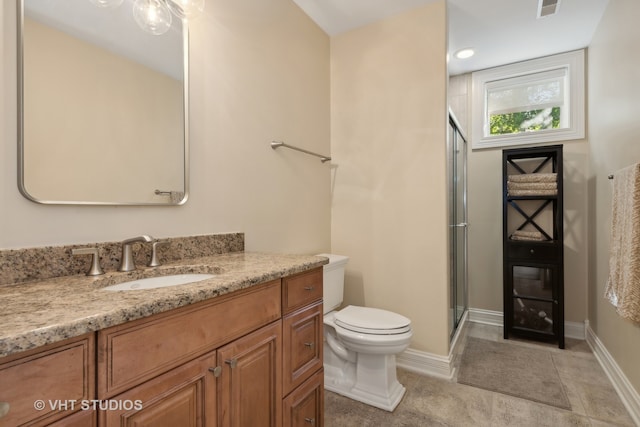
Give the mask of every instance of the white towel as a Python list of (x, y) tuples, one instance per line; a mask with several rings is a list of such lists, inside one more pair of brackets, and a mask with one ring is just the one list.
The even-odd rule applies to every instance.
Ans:
[(615, 172), (614, 180), (610, 248), (609, 277), (604, 295), (617, 309), (618, 315), (640, 324), (640, 163)]

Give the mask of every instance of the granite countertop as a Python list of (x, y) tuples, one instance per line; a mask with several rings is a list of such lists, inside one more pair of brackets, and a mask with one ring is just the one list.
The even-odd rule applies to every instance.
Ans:
[[(34, 282), (0, 286), (0, 358), (16, 353), (152, 315), (205, 300), (320, 266), (328, 262), (327, 258), (313, 256), (236, 252), (205, 257), (188, 259), (154, 268), (139, 268), (132, 272), (109, 272), (104, 275), (92, 277), (82, 275), (61, 277)], [(145, 277), (182, 273), (216, 273), (216, 277), (191, 284), (147, 290), (107, 291), (100, 289), (105, 286)]]

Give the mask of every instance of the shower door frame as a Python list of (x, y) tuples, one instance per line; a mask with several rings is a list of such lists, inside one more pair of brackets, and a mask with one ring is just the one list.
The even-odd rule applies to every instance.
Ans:
[[(450, 306), (452, 313), (451, 318), (450, 339), (453, 339), (468, 307), (468, 230), (467, 183), (468, 143), (453, 113), (449, 111), (449, 126), (447, 142), (447, 155), (450, 168), (449, 175), (449, 187), (450, 191), (449, 204), (450, 252), (450, 293), (451, 302)], [(459, 156), (458, 151), (459, 143), (462, 149), (461, 160)], [(463, 164), (459, 165), (459, 159)], [(461, 242), (463, 248), (459, 247)], [(462, 179), (460, 181), (460, 171)]]

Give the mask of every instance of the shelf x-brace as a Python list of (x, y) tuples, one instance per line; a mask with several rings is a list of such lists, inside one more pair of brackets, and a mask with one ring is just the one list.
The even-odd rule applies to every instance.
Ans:
[(515, 201), (511, 200), (509, 202), (511, 206), (525, 218), (525, 221), (519, 226), (517, 230), (521, 230), (528, 224), (532, 225), (540, 232), (544, 235), (547, 240), (553, 240), (552, 237), (547, 234), (545, 230), (540, 227), (534, 220), (535, 217), (543, 211), (545, 207), (551, 203), (551, 200), (546, 200), (533, 214), (529, 215), (524, 212), (517, 204)]
[[(545, 158), (544, 158), (533, 171), (532, 173), (538, 173), (552, 158), (553, 157), (549, 156)], [(509, 159), (508, 162), (510, 164), (522, 174), (526, 174), (527, 172), (523, 169), (518, 164), (515, 160), (516, 159)]]

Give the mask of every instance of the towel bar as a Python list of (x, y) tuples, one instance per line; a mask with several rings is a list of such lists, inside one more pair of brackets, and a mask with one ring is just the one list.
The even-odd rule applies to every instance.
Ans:
[(282, 146), (288, 148), (308, 154), (314, 156), (319, 157), (322, 163), (324, 163), (331, 160), (331, 157), (319, 154), (287, 144), (281, 141), (272, 141), (271, 144), (271, 148), (275, 150), (276, 149)]

